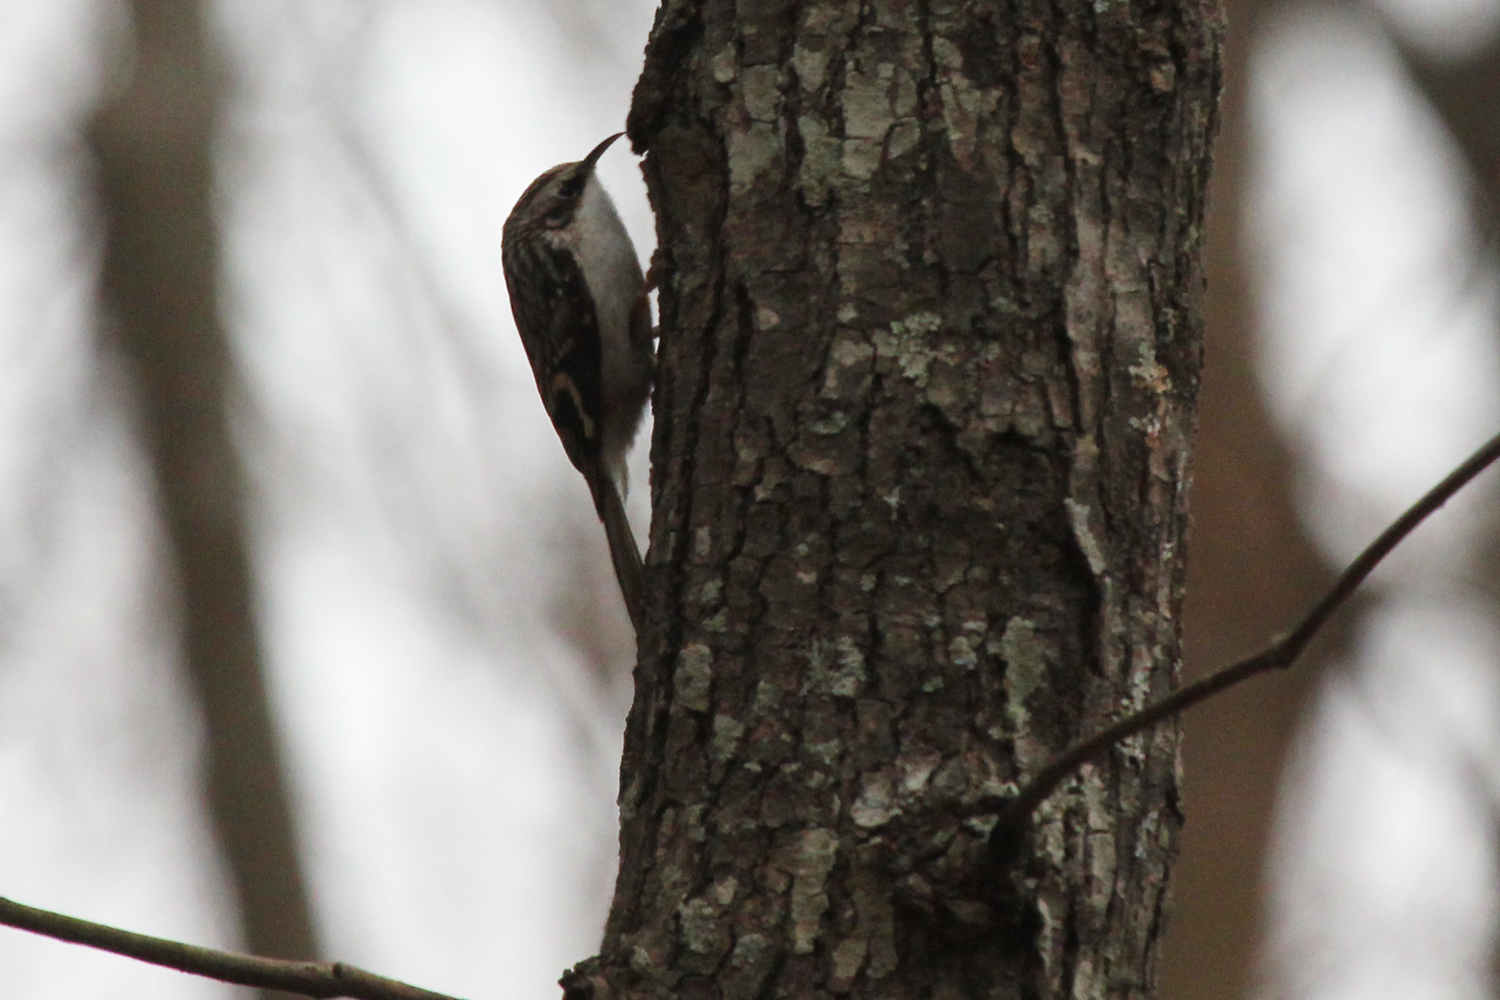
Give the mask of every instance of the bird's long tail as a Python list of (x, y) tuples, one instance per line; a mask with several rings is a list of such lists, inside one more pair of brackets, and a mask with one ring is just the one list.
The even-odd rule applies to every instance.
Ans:
[(592, 495), (597, 514), (605, 529), (614, 571), (632, 624), (639, 635), (644, 619), (644, 571), (642, 559), (627, 518), (619, 490), (614, 481), (602, 467), (596, 466), (585, 473)]

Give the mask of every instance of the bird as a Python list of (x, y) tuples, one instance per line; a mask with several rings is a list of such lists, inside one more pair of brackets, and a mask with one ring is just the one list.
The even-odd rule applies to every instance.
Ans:
[(625, 458), (639, 427), (654, 379), (655, 359), (647, 283), (629, 235), (594, 170), (600, 157), (623, 133), (615, 133), (602, 141), (580, 161), (559, 164), (537, 176), (519, 198), (503, 226), (502, 261), (512, 312), (544, 406), (571, 463), (583, 475), (608, 541), (614, 571), (634, 628), (639, 633), (643, 622), (644, 566), (622, 504), (627, 486)]

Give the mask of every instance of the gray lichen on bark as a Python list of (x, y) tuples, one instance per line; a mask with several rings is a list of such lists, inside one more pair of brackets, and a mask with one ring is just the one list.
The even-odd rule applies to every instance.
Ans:
[(1212, 2), (1062, 4), (878, 0), (862, 3), (669, 0), (658, 14), (629, 127), (645, 162), (665, 268), (653, 470), (650, 623), (644, 633), (622, 772), (621, 878), (593, 980), (620, 996), (1138, 997), (1147, 993), (1177, 825), (1175, 728), (1136, 739), (1042, 807), (1024, 861), (998, 885), (981, 871), (987, 821), (972, 818), (974, 802), (1005, 793), (1074, 738), (1170, 686), (1177, 668), (1188, 455), (1199, 360), (1200, 228), (1218, 81), (1219, 13)]

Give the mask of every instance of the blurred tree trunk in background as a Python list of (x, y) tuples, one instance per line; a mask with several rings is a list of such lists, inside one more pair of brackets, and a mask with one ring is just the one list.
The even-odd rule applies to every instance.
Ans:
[(1393, 39), (1405, 65), (1418, 87), (1444, 122), (1471, 172), (1476, 185), (1474, 211), (1477, 229), (1493, 242), (1500, 234), (1500, 108), (1500, 37), (1494, 37), (1488, 44), (1460, 59), (1445, 59), (1426, 54), (1392, 32)]
[(567, 978), (571, 997), (854, 997), (1149, 996), (1177, 823), (1175, 726), (1160, 727), (1084, 773), (1040, 811), (1023, 859), (996, 884), (983, 876), (984, 826), (961, 819), (978, 798), (1021, 780), (1080, 734), (1168, 689), (1178, 665), (1185, 489), (1201, 348), (1201, 223), (1219, 76), (1219, 8), (1203, 1), (1076, 5), (965, 3), (669, 3), (659, 12), (631, 116), (631, 139), (650, 150), (646, 165), (665, 268), (655, 439), (649, 613), (622, 763), (620, 876), (601, 954)]
[(135, 0), (132, 5), (135, 51), (128, 88), (99, 112), (89, 133), (98, 168), (99, 200), (105, 231), (102, 290), (106, 323), (130, 364), (139, 403), (138, 423), (151, 457), (181, 605), (182, 656), (204, 716), (207, 808), (235, 890), (246, 945), (256, 953), (293, 958), (313, 958), (315, 944), (275, 731), (263, 681), (248, 554), (243, 474), (229, 429), (228, 404), (233, 378), (229, 347), (217, 312), (218, 244), (213, 207), (212, 153), (220, 71), (202, 26), (199, 6), (190, 0)]
[[(1248, 115), (1249, 59), (1257, 26), (1264, 23), (1282, 0), (1229, 0), (1222, 130), (1211, 184), (1206, 261), (1208, 280), (1203, 380), (1195, 456), (1184, 631), (1185, 679), (1192, 680), (1258, 648), (1285, 628), (1321, 594), (1333, 575), (1301, 526), (1293, 488), (1295, 461), (1263, 407), (1256, 369), (1256, 319), (1242, 214), (1249, 164)], [(1173, 892), (1173, 912), (1163, 952), (1162, 996), (1171, 1000), (1246, 997), (1262, 937), (1266, 851), (1283, 761), (1319, 668), (1330, 656), (1325, 638), (1297, 670), (1245, 686), (1189, 712), (1183, 722), (1185, 824)]]
[[(1286, 626), (1321, 594), (1333, 574), (1302, 527), (1292, 486), (1297, 460), (1270, 421), (1261, 398), (1256, 363), (1256, 315), (1242, 217), (1249, 165), (1247, 106), (1254, 33), (1282, 7), (1285, 0), (1228, 0), (1223, 134), (1216, 147), (1207, 238), (1208, 299), (1203, 382), (1195, 466), (1185, 633), (1186, 676), (1191, 679), (1257, 647)], [(1353, 623), (1347, 618), (1317, 644), (1300, 669), (1219, 698), (1187, 715), (1183, 724), (1186, 822), (1173, 891), (1173, 915), (1163, 952), (1163, 997), (1177, 1000), (1250, 995), (1265, 917), (1264, 872), (1282, 765), (1321, 668), (1339, 656)], [(1395, 39), (1413, 77), (1452, 131), (1480, 186), (1475, 205), (1479, 232), (1500, 233), (1493, 212), (1500, 203), (1500, 45), (1493, 44), (1459, 64), (1427, 58)], [(1476, 559), (1476, 566), (1492, 574), (1500, 559)]]

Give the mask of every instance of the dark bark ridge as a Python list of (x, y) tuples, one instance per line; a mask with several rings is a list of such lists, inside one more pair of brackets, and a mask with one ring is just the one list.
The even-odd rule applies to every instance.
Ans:
[(1024, 858), (999, 891), (981, 876), (987, 825), (972, 804), (1006, 794), (1075, 738), (1170, 688), (1177, 671), (1188, 455), (1199, 366), (1203, 196), (1216, 111), (1221, 23), (1214, 3), (845, 3), (667, 2), (658, 15), (630, 122), (657, 214), (663, 273), (647, 616), (622, 768), (621, 873), (601, 955), (564, 980), (578, 996), (1146, 996), (1177, 831), (1175, 725), (1135, 738), (1041, 807)]

